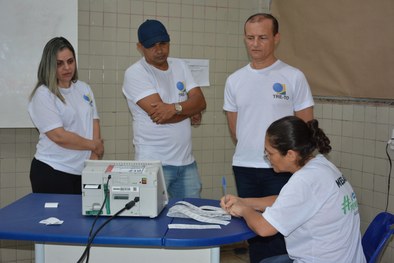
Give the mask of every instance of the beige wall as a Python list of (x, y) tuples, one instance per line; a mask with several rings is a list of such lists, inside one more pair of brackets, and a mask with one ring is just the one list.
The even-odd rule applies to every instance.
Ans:
[[(394, 107), (387, 105), (378, 105), (371, 103), (366, 103), (318, 101), (315, 110), (316, 117), (320, 122), (323, 128), (330, 138), (333, 150), (329, 155), (330, 159), (337, 165), (352, 185), (357, 195), (359, 203), (359, 210), (362, 222), (361, 229), (363, 233), (376, 214), (386, 209), (387, 199), (389, 196), (388, 211), (394, 214), (394, 188), (391, 182), (390, 193), (388, 197), (389, 172), (393, 181), (393, 168), (390, 172), (390, 167), (389, 160), (386, 153), (386, 145), (391, 136), (391, 132), (394, 127)], [(385, 263), (394, 262), (394, 241), (391, 241), (385, 252), (382, 262)], [(393, 151), (389, 147), (387, 152), (391, 160), (394, 156)]]
[[(226, 120), (222, 110), (224, 85), (226, 77), (235, 70), (248, 62), (242, 39), (244, 20), (250, 15), (259, 11), (268, 11), (269, 0), (158, 0), (154, 1), (126, 0), (79, 0), (79, 31), (78, 56), (80, 79), (89, 83), (93, 89), (97, 100), (106, 152), (104, 159), (133, 159), (131, 116), (121, 90), (125, 69), (141, 57), (135, 48), (136, 40), (136, 31), (140, 23), (149, 18), (159, 19), (167, 26), (171, 39), (171, 57), (210, 59), (210, 87), (204, 87), (203, 91), (208, 104), (201, 127), (193, 128), (193, 145), (203, 182), (203, 197), (217, 199), (221, 196), (220, 179), (224, 175), (228, 178), (229, 192), (236, 193), (231, 168), (231, 161), (234, 148), (228, 133)], [(322, 101), (318, 100), (315, 109), (315, 114), (332, 141), (333, 151), (330, 155), (331, 160), (338, 165), (355, 189), (359, 200), (363, 231), (374, 215), (385, 208), (386, 201), (389, 166), (384, 150), (394, 124), (394, 108), (390, 106)], [(35, 129), (0, 129), (0, 207), (3, 207), (32, 191), (28, 177), (31, 159), (34, 154), (38, 135)], [(31, 262), (34, 254), (30, 242), (0, 241), (0, 262)], [(382, 262), (394, 262), (393, 241)], [(389, 210), (394, 212), (394, 194), (391, 190)]]

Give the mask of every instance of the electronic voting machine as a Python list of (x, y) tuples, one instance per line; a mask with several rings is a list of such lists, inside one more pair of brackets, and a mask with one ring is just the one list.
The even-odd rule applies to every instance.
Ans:
[[(159, 215), (168, 202), (168, 197), (163, 172), (162, 166), (160, 161), (140, 161), (98, 160), (86, 160), (85, 167), (82, 172), (82, 215), (96, 215), (100, 212), (101, 216), (112, 216), (123, 208), (129, 202), (133, 200), (137, 197), (140, 200), (129, 210), (124, 211), (118, 216), (128, 216), (149, 217), (153, 218)], [(107, 193), (107, 198), (104, 197)]]

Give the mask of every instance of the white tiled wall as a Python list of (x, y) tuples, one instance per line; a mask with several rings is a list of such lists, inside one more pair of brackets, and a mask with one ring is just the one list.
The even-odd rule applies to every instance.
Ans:
[[(315, 108), (315, 115), (324, 130), (330, 138), (333, 150), (329, 155), (330, 159), (338, 166), (345, 176), (351, 183), (357, 195), (359, 203), (359, 208), (362, 224), (361, 229), (363, 234), (368, 225), (376, 215), (378, 213), (385, 210), (387, 205), (389, 212), (394, 213), (394, 190), (393, 183), (389, 184), (389, 174), (392, 181), (394, 169), (390, 169), (390, 159), (394, 157), (394, 151), (388, 147), (388, 151), (386, 152), (387, 143), (391, 136), (394, 125), (394, 107), (382, 104), (345, 102), (335, 101), (337, 102), (317, 101), (318, 102)], [(392, 241), (387, 248), (382, 261), (386, 263), (394, 262), (394, 242)]]
[[(105, 141), (105, 159), (133, 159), (131, 116), (121, 90), (125, 69), (141, 57), (135, 47), (137, 39), (137, 28), (145, 19), (154, 18), (161, 20), (166, 26), (171, 37), (171, 57), (210, 59), (210, 87), (204, 87), (203, 91), (207, 101), (207, 109), (203, 116), (203, 124), (197, 128), (193, 128), (193, 146), (203, 183), (203, 197), (217, 199), (221, 196), (220, 182), (223, 175), (227, 176), (230, 192), (235, 193), (231, 164), (234, 146), (229, 136), (226, 120), (222, 110), (224, 85), (227, 75), (248, 62), (242, 38), (244, 20), (252, 13), (268, 11), (269, 0), (143, 0), (79, 0), (78, 31), (78, 63), (80, 79), (89, 83), (94, 91), (101, 119), (102, 134)], [(337, 164), (354, 187), (359, 197), (363, 231), (374, 215), (385, 208), (389, 167), (384, 149), (394, 124), (394, 108), (390, 106), (374, 106), (364, 104), (318, 101), (314, 113), (332, 141), (333, 151), (330, 155), (331, 160)], [(28, 175), (38, 136), (36, 129), (0, 129), (0, 208), (31, 192)], [(33, 245), (28, 242), (0, 241), (0, 262), (33, 262)], [(384, 262), (394, 262), (394, 243), (386, 251)], [(394, 213), (394, 189), (391, 189), (389, 210)]]

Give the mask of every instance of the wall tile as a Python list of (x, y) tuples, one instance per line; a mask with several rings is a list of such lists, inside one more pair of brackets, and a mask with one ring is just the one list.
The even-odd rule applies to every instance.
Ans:
[[(102, 133), (105, 143), (105, 159), (131, 159), (135, 156), (132, 144), (132, 126), (131, 116), (121, 90), (125, 69), (142, 57), (135, 47), (137, 40), (137, 28), (145, 19), (159, 18), (166, 26), (171, 36), (171, 56), (178, 57), (210, 59), (210, 87), (202, 88), (208, 102), (201, 127), (193, 128), (193, 147), (203, 184), (202, 196), (206, 198), (220, 198), (221, 194), (220, 184), (221, 176), (226, 175), (230, 193), (236, 193), (231, 164), (235, 146), (229, 135), (226, 117), (222, 110), (224, 85), (228, 75), (249, 62), (243, 42), (243, 23), (246, 18), (257, 11), (269, 11), (269, 0), (257, 1), (225, 0), (208, 1), (178, 0), (149, 1), (133, 0), (117, 0), (116, 2), (104, 0), (79, 0), (78, 57), (79, 77), (91, 85), (96, 98), (100, 116)], [(390, 106), (378, 106), (370, 104), (333, 102), (329, 103), (315, 100), (314, 113), (321, 126), (330, 138), (333, 150), (328, 157), (341, 171), (353, 186), (359, 200), (361, 223), (364, 230), (377, 212), (385, 209), (387, 196), (388, 172), (389, 167), (385, 147), (394, 126), (394, 108)], [(0, 208), (31, 191), (28, 174), (31, 160), (35, 152), (38, 133), (36, 129), (0, 129)], [(32, 250), (19, 250), (16, 244), (13, 248), (5, 248), (2, 241), (0, 247), (1, 262), (22, 262), (29, 259)], [(385, 253), (383, 263), (393, 262), (394, 255), (392, 241)], [(394, 212), (394, 184), (391, 184), (389, 196), (389, 211)]]

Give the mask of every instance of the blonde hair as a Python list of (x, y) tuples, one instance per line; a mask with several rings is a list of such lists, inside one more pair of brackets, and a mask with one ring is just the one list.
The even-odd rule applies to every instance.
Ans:
[[(64, 103), (66, 103), (64, 98), (60, 92), (58, 86), (58, 80), (56, 75), (57, 71), (57, 56), (58, 52), (64, 49), (69, 49), (72, 53), (75, 60), (75, 51), (73, 47), (69, 41), (63, 37), (55, 37), (49, 41), (44, 47), (40, 63), (38, 69), (37, 77), (38, 79), (37, 83), (32, 92), (29, 98), (31, 100), (34, 95), (36, 91), (40, 86), (44, 85), (57, 97)], [(75, 83), (78, 79), (77, 67), (75, 64), (75, 71), (71, 81)]]

